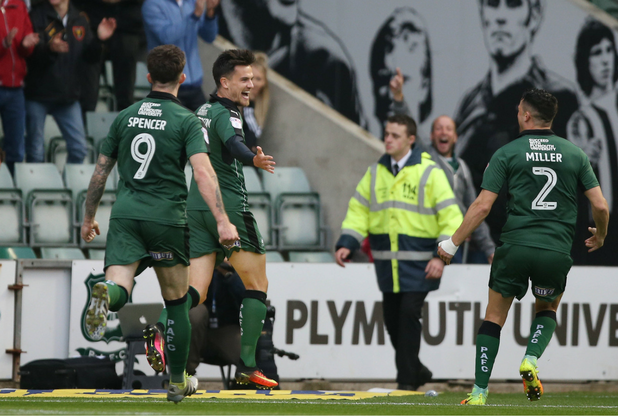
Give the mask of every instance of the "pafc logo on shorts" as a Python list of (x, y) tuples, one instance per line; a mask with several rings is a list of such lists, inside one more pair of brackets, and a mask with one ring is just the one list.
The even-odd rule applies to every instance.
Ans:
[(97, 283), (105, 281), (105, 274), (100, 274), (94, 275), (91, 273), (84, 282), (87, 289), (87, 294), (80, 320), (80, 327), (82, 334), (87, 341), (94, 342), (103, 341), (108, 344), (111, 341), (118, 341), (122, 339), (122, 334), (116, 312), (108, 312), (108, 318), (107, 322), (108, 324), (102, 335), (96, 334), (90, 335), (86, 329), (86, 314), (91, 296), (93, 286)]
[(534, 287), (534, 291), (535, 295), (540, 296), (548, 296), (552, 295), (555, 291), (555, 289), (553, 288), (542, 288), (535, 286)]

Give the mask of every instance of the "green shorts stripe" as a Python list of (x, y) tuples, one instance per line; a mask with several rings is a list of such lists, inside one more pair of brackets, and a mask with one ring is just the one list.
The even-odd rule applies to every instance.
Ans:
[(520, 300), (525, 296), (530, 280), (533, 295), (540, 300), (551, 302), (564, 292), (566, 285), (568, 273), (573, 263), (571, 257), (567, 254), (555, 251), (506, 243), (496, 249), (490, 275), (489, 287), (505, 297), (515, 296)]
[(189, 241), (189, 226), (176, 226), (166, 225), (154, 222), (129, 219), (115, 218), (110, 220), (105, 257), (105, 269), (112, 265), (128, 265), (140, 261), (136, 274), (136, 277), (148, 267), (171, 267), (178, 264), (189, 265), (190, 246)]

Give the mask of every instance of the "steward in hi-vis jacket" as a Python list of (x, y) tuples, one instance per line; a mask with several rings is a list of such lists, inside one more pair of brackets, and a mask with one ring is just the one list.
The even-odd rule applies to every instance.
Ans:
[(369, 167), (350, 201), (346, 217), (342, 225), (342, 234), (337, 244), (336, 260), (339, 265), (344, 266), (343, 262), (368, 236), (375, 265), (379, 288), (383, 294), (383, 310), (384, 322), (396, 353), (397, 377), (398, 389), (413, 390), (431, 380), (432, 374), (420, 361), (418, 357), (422, 328), (420, 320), (423, 304), (428, 292), (438, 289), (445, 263), (437, 256), (437, 243), (450, 237), (462, 222), (463, 217), (445, 173), (420, 146), (414, 146), (416, 135), (416, 125), (413, 119), (406, 115), (398, 114), (388, 118), (384, 138), (386, 152), (377, 163)]

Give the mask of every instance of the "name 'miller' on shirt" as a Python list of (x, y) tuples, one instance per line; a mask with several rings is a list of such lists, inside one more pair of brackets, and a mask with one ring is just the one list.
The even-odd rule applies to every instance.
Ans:
[[(562, 153), (550, 153), (530, 152), (526, 152), (526, 161), (543, 162), (562, 162)], [(529, 138), (530, 149), (544, 152), (551, 151), (555, 151), (556, 147), (552, 144), (548, 144), (550, 139), (540, 138)]]

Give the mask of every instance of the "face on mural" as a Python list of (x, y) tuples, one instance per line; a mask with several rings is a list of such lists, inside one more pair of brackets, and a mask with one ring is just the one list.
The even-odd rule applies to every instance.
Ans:
[(609, 39), (605, 38), (590, 49), (589, 64), (589, 69), (594, 85), (602, 89), (606, 89), (611, 85), (614, 72), (614, 44)]
[(532, 20), (539, 18), (531, 11), (529, 0), (481, 0), (481, 16), (485, 43), (487, 48), (491, 55), (496, 57), (505, 58), (519, 55), (526, 47), (532, 37), (532, 32), (538, 23)]
[(298, 0), (267, 0), (268, 9), (272, 17), (281, 22), (289, 26), (293, 25), (296, 22), (298, 14)]

